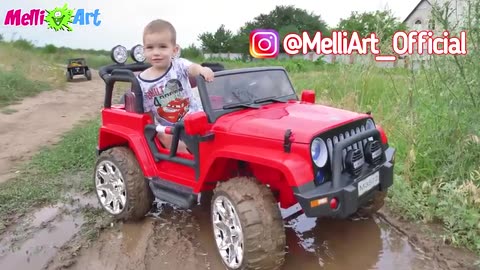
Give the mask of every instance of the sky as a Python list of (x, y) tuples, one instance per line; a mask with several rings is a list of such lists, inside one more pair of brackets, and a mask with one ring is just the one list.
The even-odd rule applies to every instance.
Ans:
[[(74, 48), (111, 50), (115, 45), (120, 44), (130, 48), (137, 44), (141, 44), (143, 27), (150, 21), (159, 18), (170, 21), (175, 27), (177, 31), (177, 43), (182, 47), (186, 47), (191, 44), (200, 45), (198, 35), (205, 32), (214, 32), (224, 22), (225, 27), (235, 33), (245, 22), (250, 20), (262, 13), (267, 13), (274, 9), (276, 5), (290, 5), (310, 11), (318, 15), (330, 26), (336, 26), (341, 18), (348, 17), (352, 11), (371, 11), (388, 8), (402, 21), (420, 0), (345, 0), (325, 1), (303, 0), (243, 0), (239, 1), (205, 0), (201, 1), (189, 0), (177, 0), (173, 1), (157, 0), (116, 0), (112, 1), (102, 0), (16, 0), (14, 1), (2, 1), (0, 8), (0, 33), (7, 39), (22, 37), (30, 40), (39, 46), (50, 44)], [(87, 12), (93, 12), (98, 8), (100, 25), (95, 27), (90, 20), (90, 25), (72, 25), (73, 32), (61, 31), (56, 32), (47, 28), (46, 24), (39, 26), (13, 26), (4, 24), (7, 11), (13, 9), (22, 9), (22, 14), (33, 9), (51, 9), (66, 4), (71, 8), (78, 10), (83, 9)]]

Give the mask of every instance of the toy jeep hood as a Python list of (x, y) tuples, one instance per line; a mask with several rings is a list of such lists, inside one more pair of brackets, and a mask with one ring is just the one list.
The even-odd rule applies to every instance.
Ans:
[(243, 110), (223, 116), (216, 121), (226, 132), (231, 133), (256, 137), (261, 137), (266, 139), (283, 140), (285, 132), (288, 128), (293, 132), (297, 143), (310, 143), (313, 136), (325, 130), (329, 130), (338, 126), (369, 117), (367, 114), (362, 114), (316, 104), (307, 104), (294, 101), (293, 102), (268, 104), (256, 109)]

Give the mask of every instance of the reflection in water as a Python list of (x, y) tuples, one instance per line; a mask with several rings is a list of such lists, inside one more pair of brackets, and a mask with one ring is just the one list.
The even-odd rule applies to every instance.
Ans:
[[(285, 264), (283, 269), (287, 270), (312, 269), (342, 270), (347, 269), (363, 270), (378, 269), (394, 270), (401, 269), (432, 269), (418, 251), (414, 249), (411, 245), (389, 226), (379, 219), (347, 220), (307, 218), (303, 214), (295, 218), (285, 221), (285, 231), (287, 238), (287, 251)], [(196, 237), (210, 264), (211, 269), (223, 269), (220, 259), (217, 255), (213, 239), (209, 213), (209, 204), (196, 207), (192, 212), (193, 218), (192, 222), (196, 222), (200, 228)]]
[[(371, 219), (355, 221), (345, 220), (326, 219), (306, 218), (303, 214), (295, 219), (290, 221), (290, 225), (286, 224), (287, 242), (290, 248), (287, 257), (287, 261), (285, 269), (292, 269), (301, 265), (303, 269), (313, 269), (323, 266), (323, 269), (372, 269), (379, 259), (379, 255), (382, 249), (381, 233), (379, 228), (375, 222)], [(307, 258), (303, 259), (305, 253), (310, 253)]]
[(430, 269), (425, 258), (416, 250), (399, 234), (386, 224), (377, 218), (352, 220), (306, 218), (304, 214), (286, 222), (287, 245), (289, 246), (286, 263), (284, 269), (327, 269), (331, 270), (350, 269), (366, 270), (373, 269)]

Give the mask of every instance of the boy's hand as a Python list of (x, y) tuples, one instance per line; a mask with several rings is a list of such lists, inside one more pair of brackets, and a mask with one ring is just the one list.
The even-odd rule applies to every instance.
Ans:
[(207, 82), (212, 82), (214, 77), (214, 72), (208, 67), (202, 67), (201, 72), (200, 70), (200, 74), (204, 77)]

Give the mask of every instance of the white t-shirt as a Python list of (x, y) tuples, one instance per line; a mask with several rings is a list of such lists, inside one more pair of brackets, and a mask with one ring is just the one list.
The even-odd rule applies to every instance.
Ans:
[(166, 73), (160, 77), (153, 80), (146, 80), (141, 77), (142, 72), (136, 76), (142, 89), (143, 94), (144, 112), (153, 112), (155, 117), (156, 123), (166, 126), (170, 126), (181, 120), (187, 113), (189, 113), (203, 110), (202, 106), (199, 100), (194, 97), (188, 76), (188, 67), (193, 63), (188, 60), (183, 58), (175, 58)]

